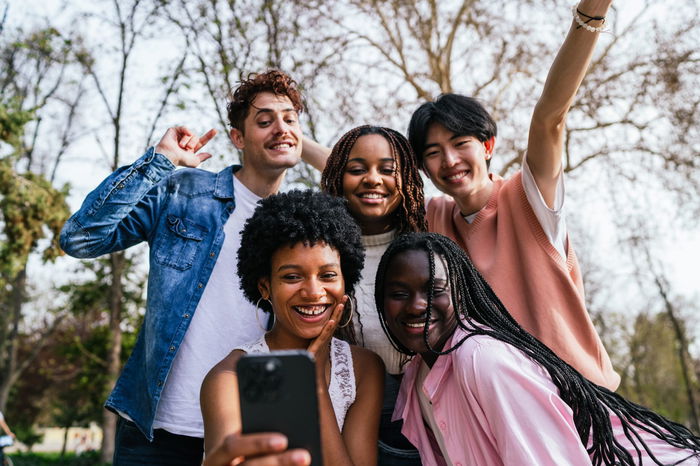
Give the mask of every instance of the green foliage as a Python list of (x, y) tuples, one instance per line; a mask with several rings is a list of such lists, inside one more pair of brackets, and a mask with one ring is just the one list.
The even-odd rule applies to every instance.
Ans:
[(12, 98), (4, 102), (0, 102), (0, 140), (10, 145), (13, 149), (13, 154), (17, 152), (21, 146), (21, 139), (24, 132), (24, 128), (26, 124), (34, 119), (35, 115), (34, 110), (22, 110), (21, 103), (18, 98)]
[[(667, 314), (661, 313), (655, 315), (639, 314), (635, 320), (632, 334), (628, 342), (629, 357), (631, 364), (624, 377), (618, 392), (632, 400), (643, 405), (651, 407), (659, 413), (678, 422), (688, 425), (690, 421), (689, 405), (678, 352), (678, 343)], [(692, 388), (696, 394), (700, 391), (698, 381), (694, 379)]]
[(35, 430), (34, 426), (24, 424), (20, 422), (13, 425), (13, 431), (16, 435), (18, 440), (25, 445), (30, 449), (36, 444), (39, 443), (43, 440), (44, 434), (40, 433)]
[(69, 210), (66, 200), (68, 189), (67, 185), (60, 190), (53, 187), (43, 176), (32, 173), (18, 174), (8, 159), (1, 159), (0, 164), (0, 221), (2, 225), (3, 242), (0, 246), (0, 276), (11, 279), (24, 267), (31, 252), (35, 251), (39, 240), (46, 236), (47, 230), (51, 235), (50, 243), (43, 251), (44, 261), (52, 260), (62, 254), (58, 242), (61, 228), (69, 216)]
[(68, 453), (63, 456), (57, 453), (18, 453), (10, 455), (15, 465), (16, 466), (106, 466), (110, 463), (101, 463), (99, 460), (99, 452), (92, 451), (77, 455)]

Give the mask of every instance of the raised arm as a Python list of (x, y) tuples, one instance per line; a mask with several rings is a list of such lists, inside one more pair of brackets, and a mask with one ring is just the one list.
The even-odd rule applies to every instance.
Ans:
[(60, 239), (63, 250), (70, 255), (79, 258), (89, 258), (124, 249), (148, 239), (154, 227), (159, 209), (167, 194), (164, 180), (172, 174), (176, 166), (195, 167), (212, 155), (198, 152), (216, 133), (214, 129), (197, 138), (185, 127), (169, 128), (155, 148), (151, 148), (131, 165), (120, 168), (110, 175), (94, 190), (87, 196), (80, 209), (67, 221), (62, 230)]
[[(572, 20), (572, 26), (551, 67), (545, 83), (543, 92), (536, 106), (532, 117), (527, 148), (527, 162), (543, 198), (549, 207), (553, 208), (557, 178), (561, 170), (561, 162), (563, 147), (563, 136), (567, 114), (589, 65), (600, 32), (592, 32)], [(589, 21), (588, 26), (597, 28), (603, 25), (601, 20), (589, 20), (589, 18), (604, 17), (613, 0), (581, 0), (578, 6), (578, 17), (583, 22)]]
[(311, 139), (304, 136), (302, 146), (302, 159), (311, 165), (316, 169), (321, 172), (324, 170), (329, 156), (331, 152), (330, 148), (326, 147)]

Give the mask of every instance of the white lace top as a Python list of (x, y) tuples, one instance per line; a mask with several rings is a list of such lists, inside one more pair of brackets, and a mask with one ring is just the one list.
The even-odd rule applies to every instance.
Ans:
[[(355, 400), (356, 394), (356, 384), (350, 345), (346, 342), (332, 337), (330, 351), (331, 373), (331, 378), (328, 390), (329, 394), (334, 410), (339, 429), (342, 432), (345, 417), (349, 408)], [(255, 342), (236, 348), (249, 353), (266, 353), (270, 352), (264, 336)]]

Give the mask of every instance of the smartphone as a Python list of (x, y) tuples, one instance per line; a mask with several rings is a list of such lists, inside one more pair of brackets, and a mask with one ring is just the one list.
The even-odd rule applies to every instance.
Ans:
[(278, 432), (284, 434), (288, 439), (289, 448), (304, 448), (311, 454), (311, 466), (322, 466), (322, 459), (316, 383), (315, 362), (310, 353), (302, 350), (286, 350), (267, 353), (252, 353), (242, 356), (237, 363), (237, 374), (240, 397), (240, 408), (243, 433)]

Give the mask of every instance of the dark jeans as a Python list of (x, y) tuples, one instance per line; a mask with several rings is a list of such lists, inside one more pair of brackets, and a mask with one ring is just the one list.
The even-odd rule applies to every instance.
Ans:
[(391, 419), (398, 394), (400, 385), (401, 377), (388, 374), (385, 374), (385, 383), (384, 398), (380, 423), (378, 451), (378, 466), (421, 466), (421, 462), (419, 454), (415, 447), (401, 434), (402, 421), (398, 421), (392, 422)]
[(200, 466), (203, 458), (203, 439), (173, 434), (161, 429), (155, 429), (153, 442), (149, 442), (134, 423), (119, 417), (117, 424), (113, 462), (113, 466)]

